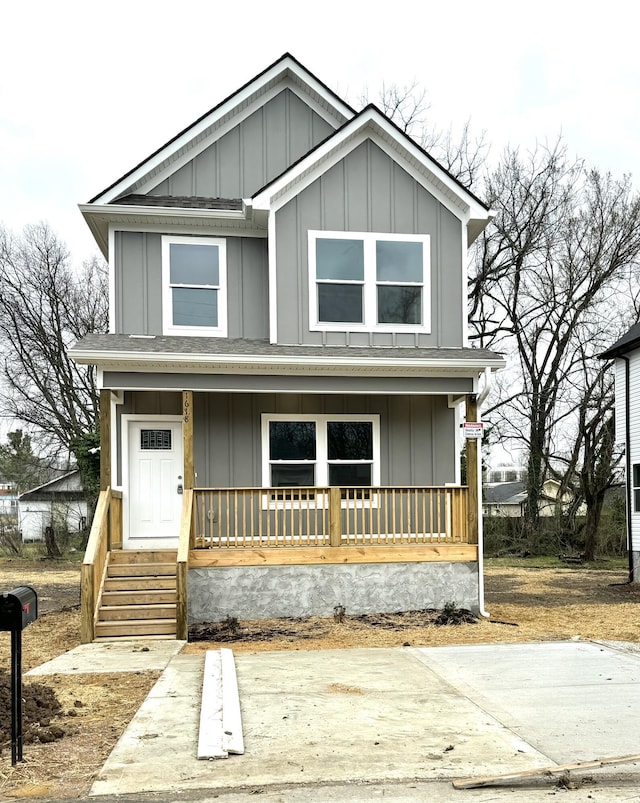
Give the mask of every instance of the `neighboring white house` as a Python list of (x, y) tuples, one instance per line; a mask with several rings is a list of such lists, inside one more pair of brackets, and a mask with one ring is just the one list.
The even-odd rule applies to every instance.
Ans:
[(17, 516), (17, 501), (18, 497), (15, 489), (10, 483), (0, 483), (0, 516)]
[(18, 496), (18, 522), (23, 541), (27, 542), (44, 540), (46, 527), (60, 528), (65, 525), (69, 532), (80, 531), (86, 527), (87, 517), (87, 505), (79, 470), (75, 470), (28, 491)]
[[(485, 485), (483, 489), (483, 500), (482, 507), (484, 516), (517, 517), (524, 515), (524, 509), (527, 499), (526, 484), (523, 480), (515, 482), (505, 482)], [(548, 479), (544, 482), (539, 502), (539, 515), (546, 518), (554, 516), (557, 510), (558, 502), (561, 501), (562, 511), (566, 512), (571, 504), (572, 498), (570, 494), (565, 493), (560, 501), (559, 499), (560, 483), (553, 479)], [(578, 515), (584, 515), (586, 511), (585, 505), (581, 505), (578, 511)]]
[(615, 343), (599, 356), (603, 359), (614, 360), (615, 376), (615, 432), (616, 442), (625, 446), (626, 499), (627, 517), (627, 541), (629, 552), (629, 580), (633, 582), (639, 580), (638, 570), (640, 566), (640, 407), (638, 400), (640, 389), (640, 323), (636, 323)]

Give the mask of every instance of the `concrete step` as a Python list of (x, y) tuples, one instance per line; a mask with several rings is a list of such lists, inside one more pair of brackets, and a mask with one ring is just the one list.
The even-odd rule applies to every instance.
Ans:
[(153, 588), (145, 589), (139, 589), (136, 587), (132, 589), (123, 589), (103, 590), (101, 601), (102, 606), (125, 605), (144, 605), (164, 603), (176, 603), (176, 598), (175, 583), (172, 588), (162, 589)]
[(157, 620), (166, 619), (170, 619), (175, 621), (176, 613), (176, 604), (168, 604), (132, 605), (117, 605), (101, 606), (99, 610), (99, 621), (127, 621), (147, 619)]

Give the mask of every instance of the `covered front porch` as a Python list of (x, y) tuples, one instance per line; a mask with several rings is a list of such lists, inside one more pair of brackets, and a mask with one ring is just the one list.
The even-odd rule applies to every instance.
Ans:
[[(385, 574), (387, 587), (396, 586), (387, 604), (397, 601), (407, 586), (428, 587), (436, 563), (454, 567), (448, 585), (459, 583), (457, 570), (476, 578), (464, 601), (478, 591), (478, 442), (467, 442), (467, 484), (424, 485), (233, 487), (197, 487), (194, 463), (193, 392), (182, 391), (182, 445), (184, 464), (181, 515), (175, 561), (175, 637), (187, 638), (189, 623), (204, 615), (224, 618), (224, 611), (267, 610), (268, 599), (276, 600), (274, 611), (287, 616), (290, 609), (278, 607), (283, 588), (300, 583), (299, 594), (317, 592), (326, 583), (321, 604), (328, 610), (338, 588), (363, 597), (363, 606), (375, 603), (364, 599)], [(123, 492), (113, 489), (111, 449), (112, 440), (111, 392), (103, 389), (101, 403), (101, 463), (101, 493), (83, 566), (82, 585), (82, 641), (94, 641), (100, 614), (102, 590), (112, 554), (123, 549)], [(476, 396), (466, 395), (466, 419), (473, 422), (477, 418)], [(226, 603), (203, 604), (213, 586)], [(418, 604), (432, 598), (418, 595), (397, 604)], [(258, 592), (263, 586), (266, 596), (261, 600)], [(234, 603), (233, 594), (244, 587)], [(323, 582), (317, 573), (323, 568)]]

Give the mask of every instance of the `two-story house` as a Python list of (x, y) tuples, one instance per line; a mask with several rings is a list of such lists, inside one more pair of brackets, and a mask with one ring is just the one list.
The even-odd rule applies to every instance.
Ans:
[[(491, 219), (491, 211), (373, 105), (356, 112), (288, 53), (80, 208), (110, 269), (110, 332), (81, 339), (70, 351), (78, 362), (97, 365), (101, 392), (102, 493), (83, 570), (83, 639), (155, 632), (186, 637), (187, 622), (331, 613), (340, 604), (348, 614), (441, 607), (447, 601), (476, 610), (483, 609), (476, 440), (468, 442), (469, 487), (460, 484), (461, 420), (476, 420), (476, 396), (504, 361), (498, 354), (468, 346), (466, 316), (466, 250)], [(177, 596), (149, 578), (177, 572)]]

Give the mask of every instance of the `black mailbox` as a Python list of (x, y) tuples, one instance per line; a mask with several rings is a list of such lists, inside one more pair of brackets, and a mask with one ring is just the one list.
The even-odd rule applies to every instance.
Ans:
[(7, 593), (0, 594), (0, 631), (21, 631), (38, 618), (38, 605), (37, 594), (31, 586), (20, 586)]

